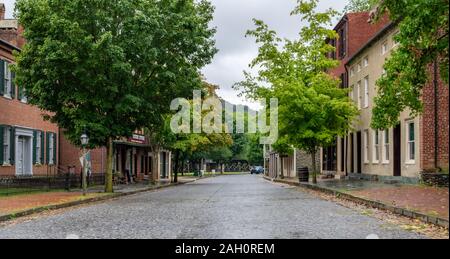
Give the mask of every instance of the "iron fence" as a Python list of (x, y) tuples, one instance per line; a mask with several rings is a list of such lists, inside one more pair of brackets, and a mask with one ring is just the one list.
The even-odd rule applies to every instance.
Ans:
[[(47, 192), (57, 190), (64, 190), (68, 191), (81, 189), (82, 180), (80, 175), (69, 171), (70, 172), (44, 176), (24, 177), (0, 177), (0, 196), (6, 196), (37, 192)], [(104, 174), (93, 174), (88, 177), (88, 186), (104, 185), (105, 181), (105, 177)]]

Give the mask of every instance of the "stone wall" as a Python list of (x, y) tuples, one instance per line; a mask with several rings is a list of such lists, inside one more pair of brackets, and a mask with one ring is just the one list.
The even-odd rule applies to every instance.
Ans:
[(448, 174), (432, 173), (422, 172), (421, 175), (421, 182), (425, 184), (430, 186), (441, 187), (449, 187), (449, 176)]

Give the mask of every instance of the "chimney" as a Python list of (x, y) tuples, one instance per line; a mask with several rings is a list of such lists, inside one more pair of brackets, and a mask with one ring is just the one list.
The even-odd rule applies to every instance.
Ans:
[(4, 20), (5, 18), (5, 14), (6, 10), (5, 5), (4, 3), (0, 3), (0, 20)]

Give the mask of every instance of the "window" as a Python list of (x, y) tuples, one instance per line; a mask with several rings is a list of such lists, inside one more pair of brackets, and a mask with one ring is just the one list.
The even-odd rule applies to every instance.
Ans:
[(43, 141), (42, 137), (42, 133), (41, 131), (37, 131), (36, 133), (35, 148), (35, 164), (41, 164), (42, 162), (42, 145)]
[(355, 71), (353, 67), (352, 67), (350, 71), (350, 77), (353, 77), (355, 73)]
[(3, 141), (2, 140), (3, 145), (2, 149), (3, 157), (3, 165), (10, 165), (11, 163), (11, 153), (10, 155), (11, 147), (11, 132), (10, 128), (6, 127), (3, 127), (3, 137), (2, 135)]
[(369, 106), (369, 79), (367, 76), (364, 80), (364, 108), (368, 108)]
[(361, 89), (362, 85), (361, 86), (361, 81), (359, 81), (357, 87), (357, 99), (358, 109), (361, 109), (362, 103)]
[(385, 55), (388, 51), (388, 46), (387, 42), (384, 42), (382, 45), (382, 55)]
[(373, 149), (373, 163), (379, 163), (380, 159), (380, 135), (378, 130), (374, 130), (373, 135), (373, 144), (374, 142)]
[(369, 64), (369, 58), (367, 57), (365, 57), (363, 61), (364, 68), (365, 66), (366, 68)]
[(414, 163), (415, 161), (416, 150), (415, 135), (415, 123), (414, 121), (410, 121), (406, 123), (407, 137), (407, 163)]
[(390, 141), (389, 130), (385, 130), (383, 133), (383, 163), (389, 163), (390, 159)]
[(364, 163), (368, 164), (369, 162), (369, 132), (370, 131), (366, 130), (364, 132)]
[(46, 161), (48, 165), (55, 165), (56, 163), (56, 147), (57, 149), (56, 142), (56, 135), (55, 133), (47, 132), (46, 135), (47, 142), (46, 153)]
[(358, 68), (357, 70), (359, 73), (362, 69), (362, 65), (360, 61), (357, 66)]
[(347, 50), (346, 41), (346, 35), (345, 28), (343, 28), (338, 32), (339, 36), (339, 56), (341, 59), (345, 57), (346, 55), (346, 48)]
[(14, 98), (14, 88), (12, 82), (12, 74), (10, 68), (10, 63), (2, 60), (1, 63), (2, 63), (3, 75), (3, 87), (2, 92), (4, 97), (10, 98)]

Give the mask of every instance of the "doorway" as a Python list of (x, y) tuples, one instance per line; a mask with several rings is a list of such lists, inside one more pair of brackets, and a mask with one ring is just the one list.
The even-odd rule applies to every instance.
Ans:
[(393, 175), (396, 176), (401, 176), (401, 126), (399, 123), (394, 129), (394, 138), (393, 142), (394, 154), (394, 162), (393, 166), (394, 170)]
[(348, 141), (348, 144), (350, 148), (350, 173), (354, 173), (354, 157), (355, 151), (354, 138), (354, 134), (352, 133), (351, 132), (350, 137)]
[(355, 173), (362, 174), (362, 132), (360, 131), (358, 132), (357, 133), (357, 151), (356, 149), (357, 155), (357, 172)]
[(25, 176), (33, 176), (32, 167), (32, 132), (30, 132), (31, 136), (21, 135), (20, 130), (18, 130), (15, 139), (15, 144), (16, 146), (15, 150), (16, 172), (16, 176), (22, 177)]

